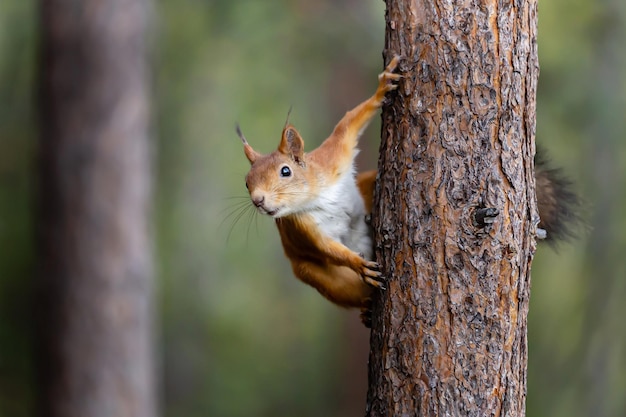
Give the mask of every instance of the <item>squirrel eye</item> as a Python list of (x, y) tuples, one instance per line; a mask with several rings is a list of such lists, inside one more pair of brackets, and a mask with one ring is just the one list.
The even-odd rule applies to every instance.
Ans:
[(247, 180), (245, 183), (246, 189), (249, 189), (249, 186)]
[(287, 177), (291, 176), (292, 173), (290, 168), (287, 166), (283, 166), (280, 171), (281, 178), (282, 177)]

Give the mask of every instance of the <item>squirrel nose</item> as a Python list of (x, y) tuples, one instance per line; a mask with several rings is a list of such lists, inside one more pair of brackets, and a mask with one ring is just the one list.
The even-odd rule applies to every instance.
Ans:
[(264, 196), (260, 196), (262, 197), (256, 197), (252, 198), (252, 201), (255, 206), (258, 207), (262, 206), (263, 203), (265, 199)]

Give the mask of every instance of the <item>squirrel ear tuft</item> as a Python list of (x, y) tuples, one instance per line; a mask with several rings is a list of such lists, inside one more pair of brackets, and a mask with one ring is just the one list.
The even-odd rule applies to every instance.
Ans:
[(239, 124), (236, 124), (236, 131), (242, 142), (244, 146), (244, 152), (251, 165), (254, 163), (257, 158), (261, 155), (252, 148), (247, 141), (240, 128)]
[(286, 125), (283, 131), (282, 138), (278, 150), (280, 152), (291, 157), (294, 161), (300, 165), (304, 166), (304, 141), (298, 132), (292, 125)]

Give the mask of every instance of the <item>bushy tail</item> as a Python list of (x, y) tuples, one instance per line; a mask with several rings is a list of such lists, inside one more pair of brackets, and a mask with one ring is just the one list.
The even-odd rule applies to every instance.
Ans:
[(561, 169), (550, 166), (550, 162), (542, 149), (538, 148), (535, 160), (535, 173), (537, 200), (540, 219), (539, 228), (546, 231), (546, 240), (552, 244), (576, 237), (582, 222), (581, 215), (581, 199), (573, 190), (573, 184), (563, 173)]

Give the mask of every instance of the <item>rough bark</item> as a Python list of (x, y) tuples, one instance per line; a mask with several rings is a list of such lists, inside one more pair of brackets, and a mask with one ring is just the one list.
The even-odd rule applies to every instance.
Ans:
[(148, 130), (148, 87), (146, 53), (146, 33), (150, 7), (149, 0), (41, 0), (40, 111), (40, 174), (39, 215), (40, 267), (38, 278), (40, 315), (39, 344), (41, 400), (39, 414), (43, 416), (92, 417), (154, 416), (156, 412), (152, 347), (152, 300), (153, 272), (148, 219), (151, 175)]
[[(536, 1), (521, 2), (421, 0), (387, 0), (386, 63), (395, 53), (404, 57), (399, 69), (404, 76), (396, 93), (383, 110), (382, 140), (379, 164), (380, 176), (373, 215), (377, 258), (389, 277), (388, 290), (374, 301), (367, 416), (523, 416), (525, 408), (527, 349), (526, 329), (530, 279), (530, 265), (535, 248), (534, 236), (537, 220), (533, 168), (535, 125), (535, 98), (538, 70), (536, 43)], [(492, 225), (477, 226), (474, 219), (477, 208), (496, 207), (500, 212)]]

